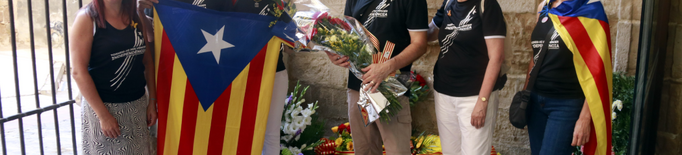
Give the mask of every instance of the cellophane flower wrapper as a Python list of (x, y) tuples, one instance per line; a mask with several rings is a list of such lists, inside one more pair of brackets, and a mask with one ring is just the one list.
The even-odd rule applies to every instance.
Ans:
[[(362, 79), (363, 73), (361, 69), (368, 67), (374, 62), (373, 56), (379, 54), (378, 49), (370, 40), (371, 34), (366, 30), (362, 24), (352, 17), (344, 16), (333, 16), (329, 14), (329, 9), (317, 0), (299, 0), (294, 2), (298, 10), (292, 18), (296, 23), (298, 27), (296, 37), (298, 37), (297, 50), (327, 51), (348, 57), (350, 65), (349, 69), (358, 79)], [(394, 76), (390, 76), (383, 81), (377, 89), (389, 102), (385, 109), (376, 109), (382, 119), (388, 120), (402, 109), (402, 106), (398, 100), (398, 97), (404, 95), (409, 89)]]

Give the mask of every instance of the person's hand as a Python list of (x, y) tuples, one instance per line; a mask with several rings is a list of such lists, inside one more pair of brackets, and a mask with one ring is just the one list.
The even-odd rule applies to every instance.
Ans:
[(147, 108), (147, 123), (148, 127), (150, 127), (156, 123), (157, 119), (158, 115), (157, 117), (156, 104), (156, 100), (150, 100), (149, 104)]
[(349, 57), (336, 54), (326, 51), (325, 51), (329, 58), (332, 62), (333, 64), (341, 67), (348, 68), (350, 64), (348, 61), (348, 58)]
[(365, 91), (371, 87), (371, 92), (376, 92), (377, 89), (380, 85), (382, 81), (387, 78), (390, 73), (394, 71), (391, 66), (391, 64), (387, 62), (377, 64), (373, 64), (361, 70), (365, 73), (362, 78), (363, 83), (361, 84), (369, 84), (370, 87), (365, 87)]
[(589, 141), (591, 129), (591, 118), (587, 117), (582, 117), (577, 120), (575, 127), (573, 135), (572, 146), (579, 146), (583, 145)]
[(138, 1), (138, 5), (137, 7), (139, 12), (144, 12), (144, 9), (151, 9), (153, 8), (153, 4), (159, 3), (159, 1), (157, 0), (136, 0)]
[(101, 116), (100, 119), (100, 126), (104, 135), (107, 137), (114, 138), (118, 137), (120, 134), (120, 129), (117, 121), (112, 115), (107, 113), (107, 115)]
[(485, 122), (486, 115), (487, 109), (487, 103), (478, 99), (478, 100), (475, 106), (471, 115), (471, 125), (475, 127), (477, 129), (479, 129), (484, 126)]

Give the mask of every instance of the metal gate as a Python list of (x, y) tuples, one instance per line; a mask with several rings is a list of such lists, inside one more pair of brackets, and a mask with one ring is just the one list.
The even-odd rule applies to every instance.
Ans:
[[(2, 16), (4, 25), (9, 27), (9, 34), (2, 37), (9, 38), (9, 48), (3, 47), (5, 51), (0, 54), (0, 62), (3, 69), (0, 73), (0, 95), (4, 95), (0, 101), (0, 141), (2, 148), (2, 154), (74, 154), (78, 152), (76, 122), (80, 112), (74, 110), (74, 98), (70, 70), (68, 30), (69, 18), (73, 18), (76, 12), (68, 9), (67, 5), (77, 9), (83, 5), (82, 0), (43, 0), (4, 0), (7, 8)], [(37, 36), (44, 37), (45, 43), (35, 41)], [(28, 39), (28, 41), (17, 41), (18, 36)], [(28, 33), (28, 35), (19, 35), (18, 30)], [(32, 13), (42, 11), (44, 15)], [(61, 18), (50, 18), (61, 14)], [(22, 12), (19, 7), (27, 9)], [(35, 18), (35, 16), (45, 16), (42, 18)], [(9, 23), (6, 23), (6, 18), (9, 18)], [(50, 11), (56, 9), (61, 11)], [(27, 21), (22, 23), (18, 25), (21, 21)], [(41, 2), (44, 8), (40, 7)]]

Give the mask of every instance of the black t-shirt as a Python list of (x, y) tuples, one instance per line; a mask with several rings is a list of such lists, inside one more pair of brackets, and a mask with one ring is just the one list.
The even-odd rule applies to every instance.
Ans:
[[(484, 78), (489, 59), (487, 47), (485, 39), (500, 38), (504, 38), (506, 34), (506, 25), (502, 11), (496, 0), (484, 0), (483, 15), (479, 14), (480, 9), (481, 0), (469, 0), (465, 2), (459, 2), (456, 0), (451, 0), (448, 6), (442, 6), (440, 11), (442, 17), (434, 19), (442, 19), (442, 23), (434, 23), (440, 26), (439, 35), (439, 40), (441, 47), (439, 56), (434, 68), (434, 89), (439, 92), (451, 96), (469, 96), (478, 95)], [(498, 79), (497, 82), (504, 82)]]
[[(577, 76), (573, 60), (573, 54), (566, 46), (564, 42), (556, 31), (551, 37), (547, 52), (534, 84), (532, 91), (544, 96), (558, 98), (585, 98), (579, 82)], [(536, 56), (546, 41), (547, 34), (553, 25), (551, 19), (546, 17), (541, 17), (531, 35), (531, 42), (534, 53)]]
[[(241, 0), (237, 1), (229, 0), (176, 0), (178, 1), (192, 4), (201, 7), (208, 9), (220, 11), (238, 12), (251, 13), (263, 15), (271, 15), (271, 11), (273, 8), (272, 4), (275, 3), (271, 0), (262, 0), (258, 2), (251, 0)], [(283, 55), (281, 51), (278, 60), (277, 67), (276, 71), (278, 72), (286, 69), (286, 68), (283, 62)], [(258, 5), (255, 4), (258, 3)]]
[[(379, 50), (382, 51), (387, 40), (395, 44), (392, 55), (394, 57), (403, 51), (412, 41), (408, 31), (428, 31), (428, 18), (427, 5), (425, 0), (347, 0), (344, 15), (351, 16), (357, 19), (364, 24), (367, 29), (379, 40), (380, 44)], [(349, 75), (347, 87), (354, 90), (359, 90), (361, 85), (362, 81), (349, 72)], [(411, 64), (399, 69), (402, 71), (409, 71), (411, 68)], [(368, 10), (372, 11), (368, 14)]]
[(146, 82), (144, 72), (143, 56), (146, 48), (142, 33), (139, 26), (135, 27), (129, 26), (122, 30), (116, 29), (107, 22), (105, 22), (107, 28), (96, 28), (93, 38), (90, 59), (88, 65), (88, 70), (97, 91), (103, 102), (112, 103), (120, 103), (133, 101), (138, 99), (146, 93)]

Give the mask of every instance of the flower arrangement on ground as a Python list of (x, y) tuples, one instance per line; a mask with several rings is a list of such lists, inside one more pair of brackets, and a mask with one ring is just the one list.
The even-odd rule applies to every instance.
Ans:
[(337, 134), (339, 134), (337, 138), (331, 138), (336, 140), (334, 142), (336, 146), (335, 149), (337, 152), (348, 151), (354, 151), (352, 137), (351, 132), (350, 125), (348, 122), (332, 128), (332, 131)]
[(281, 142), (280, 140), (283, 155), (287, 154), (298, 155), (312, 155), (316, 153), (312, 149), (323, 142), (319, 140), (324, 134), (324, 122), (318, 119), (316, 112), (316, 110), (319, 106), (317, 101), (314, 103), (304, 104), (305, 100), (303, 96), (306, 92), (309, 86), (302, 88), (298, 81), (294, 89), (294, 90), (285, 101), (285, 106), (282, 118), (282, 124), (280, 132), (281, 136)]
[(419, 136), (411, 138), (412, 150), (412, 155), (431, 154), (442, 154), (442, 149), (439, 136), (430, 134), (428, 135), (424, 135), (424, 133), (423, 133), (419, 135)]

